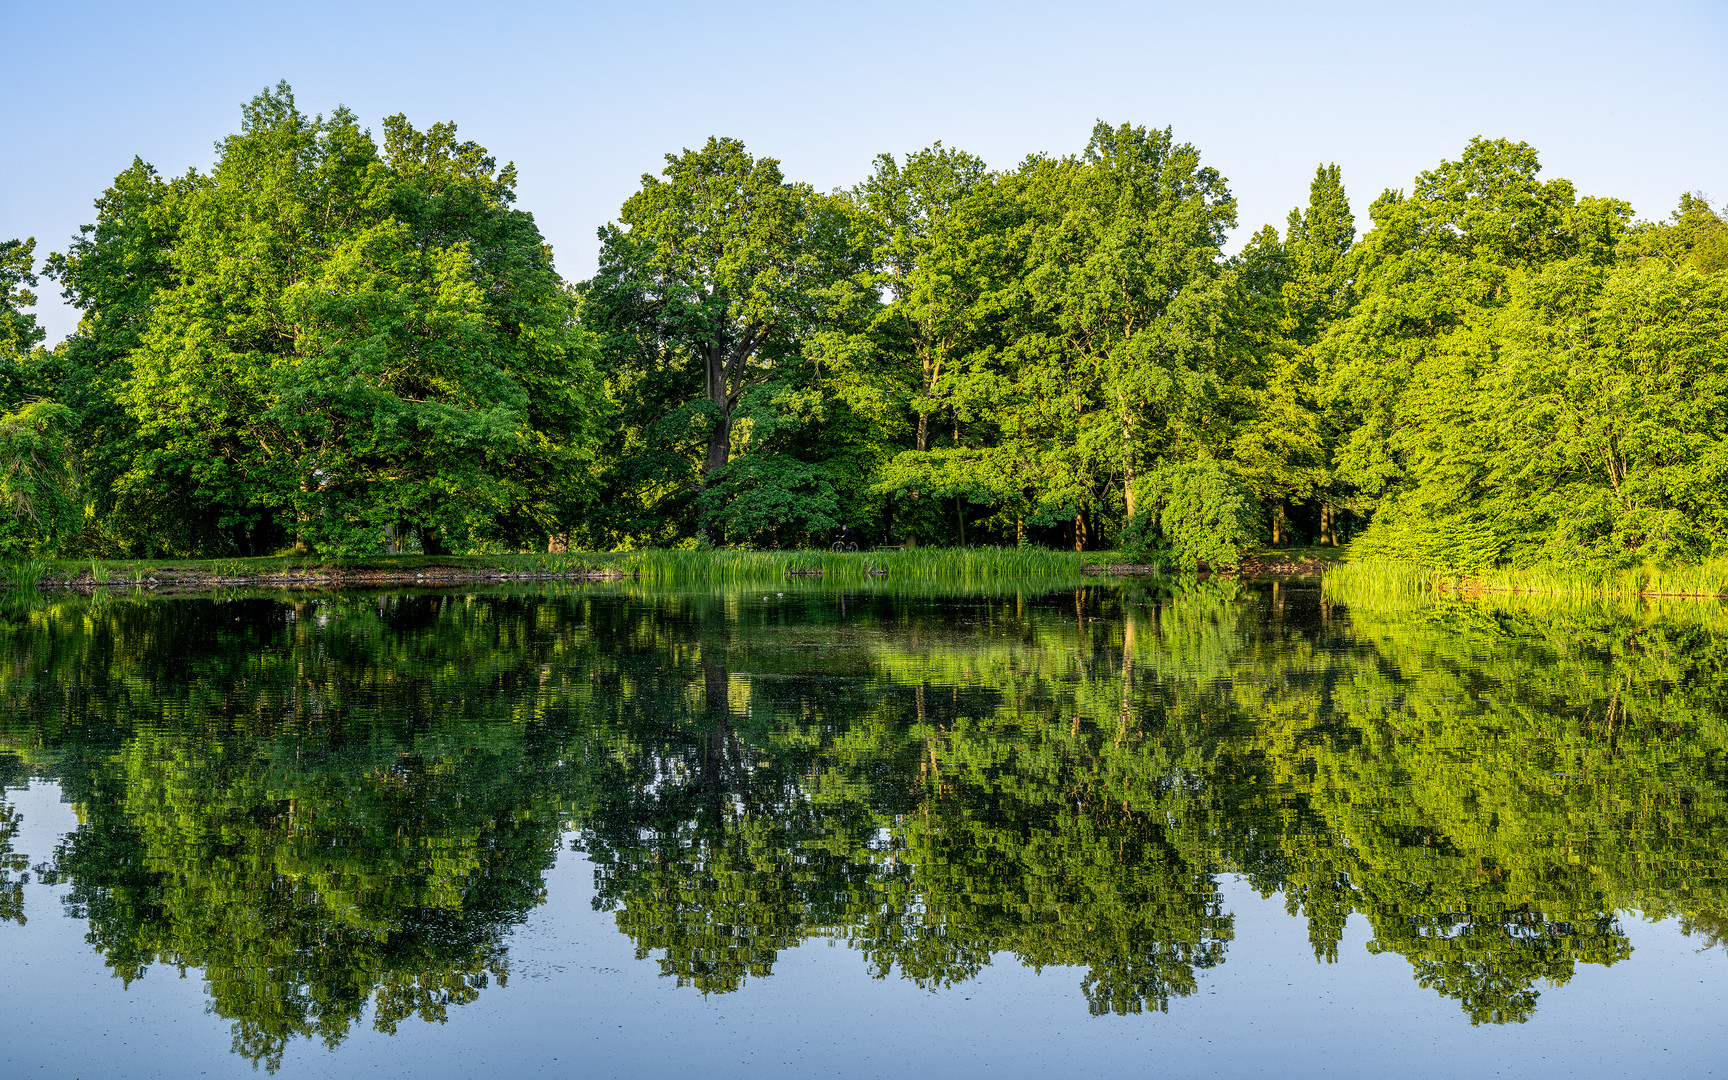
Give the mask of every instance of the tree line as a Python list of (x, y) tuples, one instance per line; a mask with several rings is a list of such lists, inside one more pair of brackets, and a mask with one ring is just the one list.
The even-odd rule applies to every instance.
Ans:
[(1079, 154), (1037, 154), (1004, 171), (945, 145), (875, 159), (871, 175), (849, 189), (821, 193), (730, 138), (670, 155), (601, 231), (594, 278), (564, 282), (530, 214), (515, 206), (516, 171), (443, 123), (422, 131), (396, 115), (377, 140), (346, 110), (308, 118), (282, 84), (250, 101), (210, 170), (169, 178), (136, 160), (96, 202), (96, 218), (44, 267), (83, 318), (68, 340), (48, 350), (33, 317), (34, 240), (0, 245), (0, 549), (15, 555), (257, 555), (290, 547), (334, 553), (672, 545), (798, 546), (822, 541), (845, 520), (874, 543), (1118, 546), (1187, 560), (1228, 558), (1249, 544), (1362, 540), (1358, 550), (1464, 569), (1496, 564), (1593, 566), (1709, 559), (1727, 539), (1728, 222), (1700, 195), (1685, 195), (1668, 221), (1634, 221), (1629, 204), (1543, 178), (1534, 148), (1487, 138), (1374, 200), (1360, 235), (1338, 167), (1317, 167), (1307, 204), (1227, 253), (1238, 212), (1226, 179), (1168, 129), (1099, 123)]

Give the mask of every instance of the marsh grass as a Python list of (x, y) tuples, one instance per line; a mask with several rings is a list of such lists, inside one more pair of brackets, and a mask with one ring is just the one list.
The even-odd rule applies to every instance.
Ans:
[(52, 564), (44, 560), (24, 559), (15, 559), (0, 563), (0, 575), (13, 595), (37, 592), (43, 579), (48, 574)]
[(1327, 570), (1322, 578), (1323, 593), (1330, 601), (1375, 609), (1399, 608), (1443, 591), (1445, 583), (1442, 575), (1412, 563), (1379, 559), (1369, 559), (1344, 563)]
[(1453, 574), (1407, 562), (1378, 559), (1364, 559), (1345, 563), (1327, 571), (1322, 582), (1329, 596), (1344, 602), (1378, 605), (1401, 602), (1417, 595), (1472, 591), (1578, 597), (1643, 597), (1728, 598), (1728, 560), (1711, 560), (1701, 564), (1667, 567), (1648, 564), (1628, 568), (1605, 570), (1547, 567), (1489, 569), (1469, 574)]
[(927, 548), (849, 553), (817, 551), (687, 550), (650, 549), (626, 554), (619, 566), (645, 583), (703, 585), (712, 586), (782, 581), (788, 578), (819, 577), (825, 584), (860, 585), (885, 579), (899, 585), (965, 585), (984, 582), (1028, 581), (1041, 584), (1079, 582), (1083, 571), (1079, 554), (1036, 548), (974, 548)]
[(1716, 559), (1699, 564), (1663, 567), (1654, 564), (1596, 572), (1541, 567), (1519, 570), (1503, 569), (1486, 571), (1474, 576), (1482, 588), (1498, 591), (1587, 595), (1623, 595), (1697, 597), (1728, 597), (1728, 560)]
[(267, 578), (280, 575), (331, 572), (411, 572), (436, 568), (478, 572), (493, 571), (547, 573), (567, 573), (619, 570), (624, 554), (584, 553), (562, 554), (530, 553), (450, 556), (407, 555), (352, 557), (304, 555), (202, 559), (163, 558), (101, 561), (63, 560), (40, 563), (47, 579), (73, 581), (88, 572), (93, 583), (100, 584), (117, 574), (138, 585), (151, 577), (166, 574), (203, 573), (222, 578)]

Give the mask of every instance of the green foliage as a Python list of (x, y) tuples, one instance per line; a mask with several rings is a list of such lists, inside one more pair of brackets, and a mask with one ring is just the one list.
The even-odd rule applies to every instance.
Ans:
[(803, 184), (786, 183), (774, 158), (753, 158), (736, 139), (710, 139), (702, 149), (668, 156), (663, 178), (643, 175), (641, 189), (620, 209), (619, 222), (602, 228), (599, 273), (581, 289), (584, 322), (600, 335), (612, 393), (627, 406), (613, 442), (596, 536), (608, 544), (632, 535), (662, 540), (702, 528), (736, 527), (752, 534), (775, 530), (777, 509), (793, 512), (794, 529), (824, 519), (823, 499), (808, 472), (782, 484), (798, 462), (742, 468), (722, 477), (737, 445), (774, 454), (798, 443), (806, 371), (798, 345), (822, 311), (825, 291), (849, 270), (849, 248), (839, 205)]
[(23, 360), (44, 338), (44, 331), (38, 326), (34, 315), (26, 310), (36, 304), (36, 295), (30, 291), (39, 282), (35, 272), (34, 237), (20, 241), (16, 239), (0, 242), (0, 358), (9, 366), (6, 374), (13, 385), (7, 387), (6, 399), (10, 400), (16, 395), (17, 367)]
[(515, 174), (443, 123), (419, 132), (400, 116), (387, 119), (381, 148), (345, 109), (325, 118), (302, 115), (285, 84), (247, 103), (240, 133), (223, 140), (213, 172), (164, 185), (140, 162), (98, 204), (100, 219), (53, 269), (88, 315), (68, 353), (64, 381), (94, 380), (81, 393), (96, 422), (92, 464), (111, 483), (121, 542), (188, 552), (217, 550), (224, 540), (249, 555), (291, 534), (301, 546), (346, 553), (379, 551), (386, 526), (418, 533), (426, 550), (498, 534), (543, 536), (558, 529), (586, 472), (606, 409), (588, 340), (573, 324), (573, 305), (528, 214), (513, 209)]
[(1593, 574), (1704, 563), (1727, 546), (1728, 222), (1700, 195), (1685, 195), (1669, 221), (1632, 222), (1630, 206), (1543, 176), (1534, 147), (1483, 137), (1371, 203), (1361, 235), (1337, 164), (1317, 165), (1306, 203), (1225, 257), (1237, 206), (1226, 179), (1169, 128), (1097, 122), (1078, 154), (1032, 156), (1005, 170), (944, 144), (875, 158), (868, 178), (825, 195), (727, 137), (667, 156), (601, 231), (598, 273), (579, 285), (560, 281), (531, 217), (515, 207), (516, 172), (444, 123), (422, 131), (392, 116), (376, 141), (347, 110), (308, 118), (282, 85), (250, 101), (210, 171), (166, 179), (136, 160), (96, 202), (96, 220), (46, 265), (85, 317), (69, 341), (45, 351), (33, 316), (34, 240), (0, 243), (0, 411), (11, 418), (15, 513), (0, 549), (77, 557), (377, 553), (716, 545), (818, 547), (842, 519), (876, 543), (1097, 548), (1109, 542), (1178, 562), (1230, 563), (1259, 538), (1332, 547), (1354, 535), (1364, 557), (1413, 561), (1451, 575), (1539, 567)]
[(1165, 464), (1144, 478), (1140, 494), (1147, 508), (1127, 523), (1118, 545), (1140, 557), (1164, 557), (1177, 566), (1235, 566), (1250, 549), (1260, 544), (1261, 514), (1252, 493), (1215, 460)]
[(1604, 568), (1696, 562), (1714, 555), (1728, 538), (1728, 473), (1724, 473), (1721, 423), (1728, 380), (1728, 279), (1648, 260), (1608, 270), (1572, 259), (1512, 276), (1502, 308), (1478, 317), (1483, 361), (1464, 385), (1453, 387), (1449, 409), (1410, 418), (1426, 441), (1403, 488), (1383, 498), (1374, 528), (1361, 540), (1363, 552), (1412, 559), (1450, 570), (1479, 570), (1503, 563)]
[(1707, 269), (1720, 222), (1703, 202), (1687, 197), (1672, 224), (1628, 226), (1629, 208), (1613, 200), (1580, 198), (1565, 180), (1539, 182), (1536, 152), (1522, 144), (1477, 141), (1461, 157), (1419, 177), (1413, 193), (1387, 192), (1374, 206), (1375, 227), (1351, 255), (1358, 303), (1316, 346), (1328, 402), (1343, 433), (1333, 459), (1357, 506), (1373, 512), (1373, 525), (1355, 549), (1365, 556), (1410, 560), (1448, 572), (1543, 565), (1591, 570), (1696, 562), (1711, 557), (1728, 537), (1720, 462), (1722, 381), (1728, 372), (1722, 276)]
[(837, 530), (840, 511), (833, 484), (824, 469), (782, 453), (760, 452), (727, 464), (715, 472), (697, 502), (716, 538), (737, 539), (756, 544), (790, 544)]
[(53, 550), (57, 539), (75, 530), (79, 508), (75, 503), (77, 488), (68, 436), (74, 418), (70, 409), (52, 401), (33, 401), (0, 416), (0, 510), (0, 558)]
[(1728, 269), (1728, 224), (1700, 193), (1681, 194), (1678, 207), (1667, 222), (1641, 223), (1630, 230), (1619, 250), (1623, 259), (1654, 259), (1673, 269), (1688, 267), (1705, 274), (1716, 274)]

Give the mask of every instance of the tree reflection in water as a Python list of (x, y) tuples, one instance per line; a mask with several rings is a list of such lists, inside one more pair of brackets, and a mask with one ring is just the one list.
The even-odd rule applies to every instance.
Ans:
[[(336, 597), (303, 602), (70, 600), (7, 614), (0, 630), (13, 663), (0, 671), (0, 762), (58, 781), (81, 815), (50, 869), (112, 972), (130, 984), (155, 964), (202, 973), (214, 1011), (232, 1021), (235, 1051), (273, 1068), (292, 1039), (313, 1036), (334, 1047), (366, 1013), (386, 1032), (408, 1017), (438, 1020), (508, 974), (505, 937), (544, 896), (544, 876), (566, 837), (592, 861), (598, 907), (678, 984), (718, 994), (771, 975), (780, 954), (817, 935), (846, 942), (874, 975), (948, 988), (996, 961), (1080, 969), (1080, 990), (1094, 1014), (1165, 1010), (1225, 957), (1233, 930), (1217, 882), (1235, 873), (1306, 920), (1317, 959), (1334, 961), (1350, 914), (1367, 919), (1373, 951), (1404, 955), (1421, 985), (1458, 1000), (1473, 1022), (1521, 1021), (1581, 963), (1611, 964), (1631, 953), (1615, 912), (1671, 917), (1715, 944), (1728, 920), (1723, 864), (1728, 639), (1718, 609), (1543, 608), (1502, 603), (1386, 604), (1309, 589), (1193, 582), (1030, 595), (925, 598), (795, 592), (777, 601), (604, 589), (531, 595)], [(0, 803), (0, 918), (22, 921), (23, 855), (9, 851), (17, 815)]]

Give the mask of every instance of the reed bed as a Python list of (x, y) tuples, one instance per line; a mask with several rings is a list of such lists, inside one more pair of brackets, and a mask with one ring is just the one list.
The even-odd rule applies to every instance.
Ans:
[(1322, 588), (1327, 599), (1338, 603), (1377, 610), (1401, 608), (1442, 591), (1447, 586), (1442, 574), (1412, 563), (1380, 559), (1347, 562), (1327, 570), (1322, 577)]
[(1715, 559), (1699, 564), (1666, 567), (1648, 564), (1614, 570), (1592, 571), (1546, 567), (1489, 570), (1475, 576), (1479, 588), (1495, 591), (1589, 595), (1625, 595), (1691, 597), (1728, 597), (1728, 560)]
[[(264, 578), (292, 574), (335, 572), (414, 572), (433, 568), (458, 570), (547, 573), (620, 572), (624, 555), (609, 553), (499, 553), (495, 554), (430, 556), (419, 554), (351, 556), (325, 555), (294, 555), (197, 559), (173, 558), (84, 560), (40, 560), (33, 564), (41, 569), (40, 577), (56, 582), (79, 581), (92, 584), (115, 582), (137, 583), (153, 575), (193, 572), (228, 578)], [(0, 563), (0, 579), (9, 576), (4, 566), (13, 565)]]
[(1728, 560), (1711, 560), (1701, 564), (1666, 567), (1650, 564), (1627, 568), (1600, 570), (1555, 567), (1501, 568), (1457, 575), (1407, 562), (1373, 559), (1348, 562), (1326, 572), (1322, 583), (1329, 596), (1344, 602), (1376, 605), (1402, 602), (1419, 595), (1449, 592), (1486, 592), (1578, 597), (1645, 597), (1728, 598)]
[(1082, 579), (1082, 563), (1079, 554), (1036, 548), (933, 548), (845, 553), (817, 551), (681, 550), (652, 549), (625, 555), (619, 567), (650, 584), (725, 585), (782, 581), (790, 577), (820, 577), (824, 583), (858, 585), (884, 578), (897, 584), (954, 585), (1024, 581), (1042, 584), (1076, 582)]

